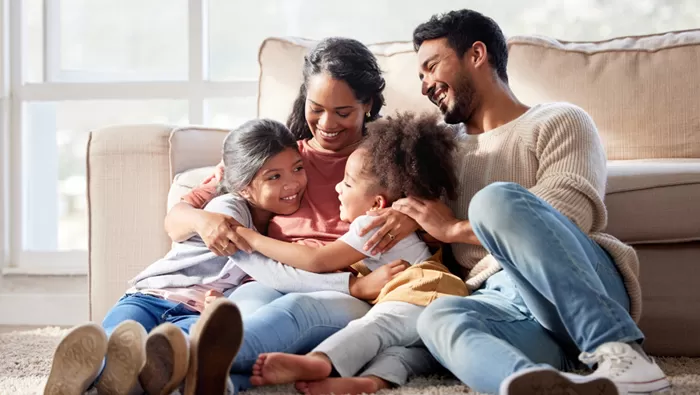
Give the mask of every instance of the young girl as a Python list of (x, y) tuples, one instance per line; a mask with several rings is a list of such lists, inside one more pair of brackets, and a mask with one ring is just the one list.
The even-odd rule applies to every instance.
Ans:
[[(452, 133), (437, 124), (437, 117), (428, 115), (418, 116), (408, 113), (373, 123), (368, 129), (368, 137), (348, 159), (344, 178), (336, 187), (340, 204), (340, 218), (351, 224), (348, 232), (336, 241), (319, 248), (278, 241), (259, 234), (252, 230), (239, 228), (238, 232), (254, 250), (288, 265), (310, 271), (325, 272), (343, 269), (361, 260), (370, 272), (386, 265), (392, 266), (393, 280), (386, 285), (372, 309), (363, 318), (357, 319), (322, 343), (306, 356), (279, 353), (261, 354), (255, 366), (251, 382), (255, 385), (277, 384), (305, 380), (320, 380), (329, 376), (333, 368), (343, 377), (354, 376), (380, 352), (392, 346), (412, 346), (420, 343), (415, 321), (425, 306), (437, 297), (444, 295), (467, 295), (465, 283), (438, 262), (432, 261), (428, 246), (415, 234), (409, 235), (386, 253), (370, 255), (363, 248), (375, 230), (361, 237), (358, 232), (371, 220), (365, 213), (390, 206), (397, 199), (408, 196), (430, 199), (454, 197), (456, 184), (453, 160), (455, 144)], [(412, 266), (403, 271), (406, 265)]]
[[(101, 326), (90, 323), (75, 327), (57, 346), (45, 394), (82, 395), (93, 382), (100, 394), (127, 394), (139, 383), (148, 394), (169, 395), (186, 377), (185, 394), (224, 394), (231, 365), (240, 345), (242, 334), (240, 315), (236, 306), (225, 298), (218, 299), (204, 309), (206, 296), (211, 291), (223, 293), (233, 290), (244, 282), (248, 276), (236, 262), (249, 255), (243, 252), (231, 256), (218, 256), (207, 247), (199, 236), (175, 244), (165, 257), (155, 262), (132, 280), (133, 285), (106, 316)], [(307, 180), (294, 136), (282, 123), (269, 120), (254, 120), (246, 123), (230, 133), (224, 141), (223, 149), (224, 173), (222, 194), (209, 202), (204, 210), (231, 216), (243, 226), (266, 233), (269, 220), (273, 214), (289, 215), (298, 209), (307, 185)], [(232, 341), (221, 341), (222, 337)]]

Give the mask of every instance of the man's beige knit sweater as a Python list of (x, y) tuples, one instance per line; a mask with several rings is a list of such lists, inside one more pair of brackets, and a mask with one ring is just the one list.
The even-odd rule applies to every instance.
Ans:
[[(607, 177), (606, 156), (596, 128), (590, 116), (580, 108), (567, 103), (554, 103), (535, 106), (514, 121), (482, 134), (474, 135), (461, 135), (458, 165), (458, 174), (460, 189), (459, 199), (449, 203), (458, 219), (467, 219), (468, 206), (473, 196), (481, 189), (491, 183), (501, 181), (518, 183), (546, 201), (571, 220), (612, 256), (623, 278), (631, 303), (631, 315), (637, 321), (641, 316), (641, 292), (638, 279), (639, 265), (636, 251), (610, 235), (603, 233), (607, 222), (607, 212), (603, 202)], [(456, 259), (466, 270), (467, 285), (472, 290), (478, 288), (490, 276), (500, 270), (499, 264), (483, 247), (465, 244), (454, 244), (453, 251)], [(558, 262), (547, 262), (553, 265)]]

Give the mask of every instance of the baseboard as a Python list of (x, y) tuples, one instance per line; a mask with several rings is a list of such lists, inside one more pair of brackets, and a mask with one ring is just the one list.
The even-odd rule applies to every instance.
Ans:
[(72, 326), (88, 320), (88, 294), (51, 294), (43, 293), (39, 294), (19, 293), (0, 294), (0, 325), (45, 325)]

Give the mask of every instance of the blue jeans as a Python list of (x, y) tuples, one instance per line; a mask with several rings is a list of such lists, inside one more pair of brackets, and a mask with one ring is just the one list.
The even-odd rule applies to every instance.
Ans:
[(564, 370), (575, 367), (578, 350), (590, 352), (605, 342), (630, 342), (643, 340), (643, 335), (629, 314), (629, 298), (620, 275), (610, 255), (586, 235), (571, 221), (547, 203), (519, 185), (511, 183), (496, 183), (488, 186), (476, 194), (470, 203), (469, 218), (475, 233), (482, 244), (499, 262), (503, 270), (489, 278), (482, 287), (466, 297), (444, 297), (430, 304), (418, 319), (418, 330), (424, 343), (435, 357), (464, 383), (478, 392), (497, 392), (501, 381), (518, 370), (541, 365)]
[(134, 294), (124, 295), (107, 314), (103, 321), (102, 325), (108, 337), (119, 324), (127, 320), (133, 320), (141, 324), (148, 333), (157, 326), (166, 322), (170, 322), (183, 330), (185, 334), (189, 334), (189, 330), (192, 324), (198, 320), (200, 315), (199, 313), (186, 307), (182, 304), (158, 298), (154, 296), (137, 293)]
[(350, 321), (362, 317), (371, 308), (369, 304), (346, 294), (330, 291), (282, 294), (262, 284), (256, 282), (245, 284), (234, 291), (228, 298), (242, 306), (244, 333), (242, 346), (234, 361), (231, 371), (231, 376), (236, 392), (250, 388), (249, 378), (252, 372), (253, 365), (261, 353), (280, 352), (299, 354), (306, 354), (331, 335), (346, 326)]

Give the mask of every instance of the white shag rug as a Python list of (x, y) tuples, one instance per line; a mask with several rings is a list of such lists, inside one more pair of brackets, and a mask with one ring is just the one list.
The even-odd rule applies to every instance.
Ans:
[[(0, 395), (18, 395), (41, 394), (51, 366), (51, 360), (55, 347), (67, 330), (53, 327), (28, 331), (4, 333), (0, 334)], [(659, 358), (659, 363), (670, 378), (673, 386), (670, 394), (700, 394), (700, 358)], [(397, 389), (381, 391), (381, 395), (420, 395), (475, 394), (455, 379), (438, 377), (414, 379), (405, 386)], [(251, 395), (271, 394), (284, 395), (297, 393), (292, 386), (280, 386), (276, 387), (264, 387), (245, 392)]]

